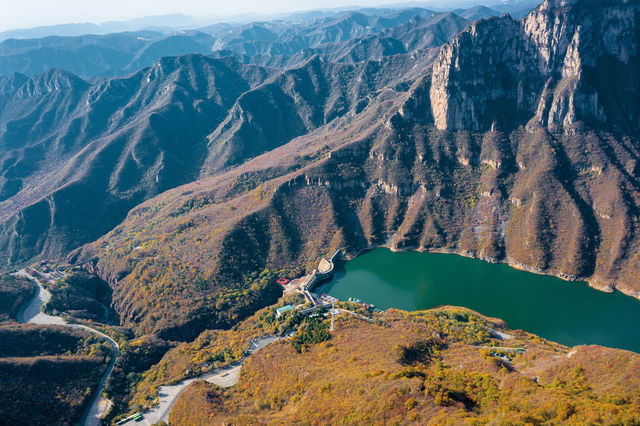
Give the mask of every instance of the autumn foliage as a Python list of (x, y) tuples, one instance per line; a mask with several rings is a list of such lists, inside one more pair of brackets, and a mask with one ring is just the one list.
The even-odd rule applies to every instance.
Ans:
[[(500, 321), (486, 318), (465, 309), (443, 308), (429, 311), (410, 313), (392, 310), (380, 315), (381, 322), (373, 324), (346, 315), (339, 318), (329, 340), (310, 345), (301, 354), (287, 342), (275, 343), (252, 355), (243, 366), (239, 382), (234, 388), (224, 389), (202, 382), (193, 383), (181, 396), (171, 413), (170, 423), (176, 425), (280, 423), (289, 424), (385, 424), (457, 424), (466, 423), (543, 424), (552, 423), (635, 424), (640, 421), (640, 356), (631, 352), (590, 346), (570, 349), (523, 332), (508, 331)], [(495, 356), (484, 346), (511, 347), (509, 363)], [(486, 332), (491, 327), (513, 334), (513, 339), (499, 341)], [(514, 352), (519, 347), (525, 349), (524, 353)]]

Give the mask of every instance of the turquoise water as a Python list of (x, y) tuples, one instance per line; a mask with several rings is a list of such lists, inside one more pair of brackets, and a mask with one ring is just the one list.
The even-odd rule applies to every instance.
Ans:
[(494, 264), (450, 254), (408, 252), (396, 253), (384, 248), (378, 248), (336, 267), (335, 279), (314, 289), (317, 294), (327, 293), (344, 301), (353, 296), (382, 309), (395, 308), (407, 310), (427, 309), (443, 305), (464, 306), (488, 316), (504, 319), (510, 329), (522, 329), (548, 339), (570, 346), (582, 344), (595, 344), (640, 352), (640, 301), (619, 292), (606, 293), (590, 288), (585, 282), (567, 282), (557, 278), (520, 271), (503, 264)]

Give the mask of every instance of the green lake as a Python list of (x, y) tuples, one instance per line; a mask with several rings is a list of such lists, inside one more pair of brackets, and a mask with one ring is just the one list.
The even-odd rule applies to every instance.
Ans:
[(443, 305), (464, 306), (488, 316), (504, 319), (510, 329), (521, 329), (565, 345), (595, 344), (640, 352), (640, 301), (619, 292), (607, 293), (593, 289), (583, 282), (568, 282), (557, 278), (520, 271), (503, 264), (494, 264), (450, 254), (407, 252), (396, 253), (384, 248), (378, 248), (337, 266), (333, 280), (314, 289), (317, 294), (326, 293), (344, 301), (351, 297), (358, 298), (381, 309), (396, 308), (407, 310), (427, 309)]

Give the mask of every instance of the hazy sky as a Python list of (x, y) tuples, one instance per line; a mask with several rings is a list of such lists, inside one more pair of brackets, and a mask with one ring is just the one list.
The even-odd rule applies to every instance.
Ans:
[(112, 20), (124, 20), (138, 17), (176, 13), (199, 16), (224, 16), (247, 13), (276, 13), (289, 11), (348, 6), (353, 5), (377, 5), (394, 3), (400, 0), (0, 0), (0, 31), (10, 29), (78, 22), (90, 22), (99, 23)]

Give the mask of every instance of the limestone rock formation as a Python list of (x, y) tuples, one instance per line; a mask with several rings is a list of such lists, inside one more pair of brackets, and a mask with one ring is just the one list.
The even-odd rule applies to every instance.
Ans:
[[(520, 22), (506, 16), (475, 22), (451, 43), (443, 47), (433, 67), (431, 92), (431, 107), (437, 128), (443, 130), (465, 130), (482, 131), (499, 128), (510, 129), (524, 124), (545, 127), (552, 131), (573, 132), (577, 122), (588, 120), (627, 129), (638, 127), (637, 95), (640, 84), (638, 77), (639, 10), (637, 1), (567, 0), (546, 0)], [(612, 97), (619, 98), (618, 102), (612, 101)]]

